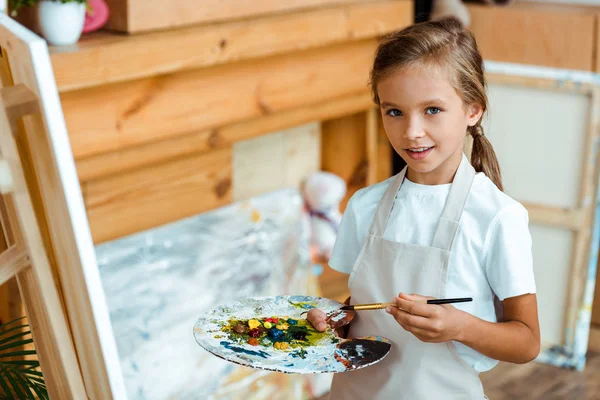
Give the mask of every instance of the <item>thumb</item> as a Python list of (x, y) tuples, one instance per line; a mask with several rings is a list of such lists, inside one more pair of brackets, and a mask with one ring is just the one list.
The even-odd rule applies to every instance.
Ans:
[(326, 318), (326, 314), (322, 310), (318, 309), (311, 309), (307, 314), (307, 319), (313, 326), (317, 331), (322, 332), (326, 330), (327, 326)]

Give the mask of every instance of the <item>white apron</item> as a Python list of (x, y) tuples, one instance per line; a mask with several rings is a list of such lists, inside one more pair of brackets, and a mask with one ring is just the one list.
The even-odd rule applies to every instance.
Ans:
[[(381, 363), (359, 370), (334, 375), (329, 400), (481, 400), (485, 398), (478, 372), (460, 358), (452, 342), (440, 343), (424, 343), (405, 330), (384, 310), (358, 311), (356, 317), (350, 326), (349, 337), (380, 335), (393, 341), (391, 351)], [(406, 168), (394, 178), (379, 204), (369, 233), (349, 278), (351, 304), (389, 302), (401, 292), (441, 298), (446, 297), (446, 286), (450, 253), (461, 215), (476, 172), (464, 155), (455, 176), (431, 247), (395, 242), (383, 238), (395, 198), (405, 177)]]

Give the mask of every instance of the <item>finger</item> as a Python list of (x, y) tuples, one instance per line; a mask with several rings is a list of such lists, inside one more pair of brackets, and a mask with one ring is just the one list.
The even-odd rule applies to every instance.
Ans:
[(418, 303), (412, 300), (405, 299), (404, 297), (398, 297), (394, 299), (394, 301), (398, 307), (410, 313), (415, 315), (419, 315), (427, 318), (431, 318), (439, 316), (440, 311), (438, 305), (432, 305), (428, 304)]
[(426, 330), (431, 326), (431, 321), (424, 317), (417, 315), (412, 314), (404, 310), (393, 307), (388, 307), (388, 313), (390, 313), (402, 327), (408, 330), (412, 327)]
[(307, 319), (313, 326), (317, 331), (321, 332), (327, 330), (326, 314), (322, 310), (318, 309), (311, 309), (307, 314)]
[(442, 341), (438, 339), (438, 335), (435, 333), (420, 328), (414, 327), (410, 327), (410, 328), (406, 330), (411, 333), (421, 341), (431, 343), (439, 342)]
[[(406, 320), (401, 316), (395, 320), (402, 326), (402, 328), (411, 333), (420, 340), (424, 342), (436, 342), (439, 335), (439, 332), (431, 331), (429, 328), (425, 327), (416, 326), (411, 324), (411, 319), (415, 318), (415, 316), (406, 313)], [(422, 318), (421, 316), (416, 318)]]

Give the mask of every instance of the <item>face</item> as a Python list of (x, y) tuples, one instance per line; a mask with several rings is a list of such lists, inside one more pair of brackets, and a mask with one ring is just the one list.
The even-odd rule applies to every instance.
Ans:
[(380, 101), (382, 118), (386, 133), (394, 149), (408, 164), (407, 178), (414, 182), (424, 184), (440, 184), (452, 182), (455, 173), (461, 161), (467, 127), (475, 125), (481, 117), (483, 108), (479, 105), (465, 105), (447, 78), (437, 69), (424, 67), (418, 68), (413, 67), (396, 71), (380, 80), (377, 85), (377, 90)]

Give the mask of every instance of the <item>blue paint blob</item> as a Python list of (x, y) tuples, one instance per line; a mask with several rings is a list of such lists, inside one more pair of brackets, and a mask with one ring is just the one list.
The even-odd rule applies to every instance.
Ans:
[(287, 323), (290, 325), (297, 325), (298, 323), (298, 321), (294, 319), (290, 319), (292, 318), (288, 319), (287, 318)]
[(220, 345), (230, 350), (234, 351), (238, 353), (244, 353), (250, 355), (258, 356), (266, 359), (269, 355), (266, 352), (262, 351), (257, 351), (249, 350), (236, 346), (232, 345), (232, 344), (225, 341), (220, 341)]
[(305, 359), (307, 354), (306, 350), (302, 349), (295, 351), (291, 353), (292, 357), (296, 358), (298, 357), (304, 359)]
[(268, 335), (269, 338), (274, 341), (280, 340), (284, 336), (284, 332), (278, 329), (274, 328), (273, 328), (269, 330), (267, 335)]

